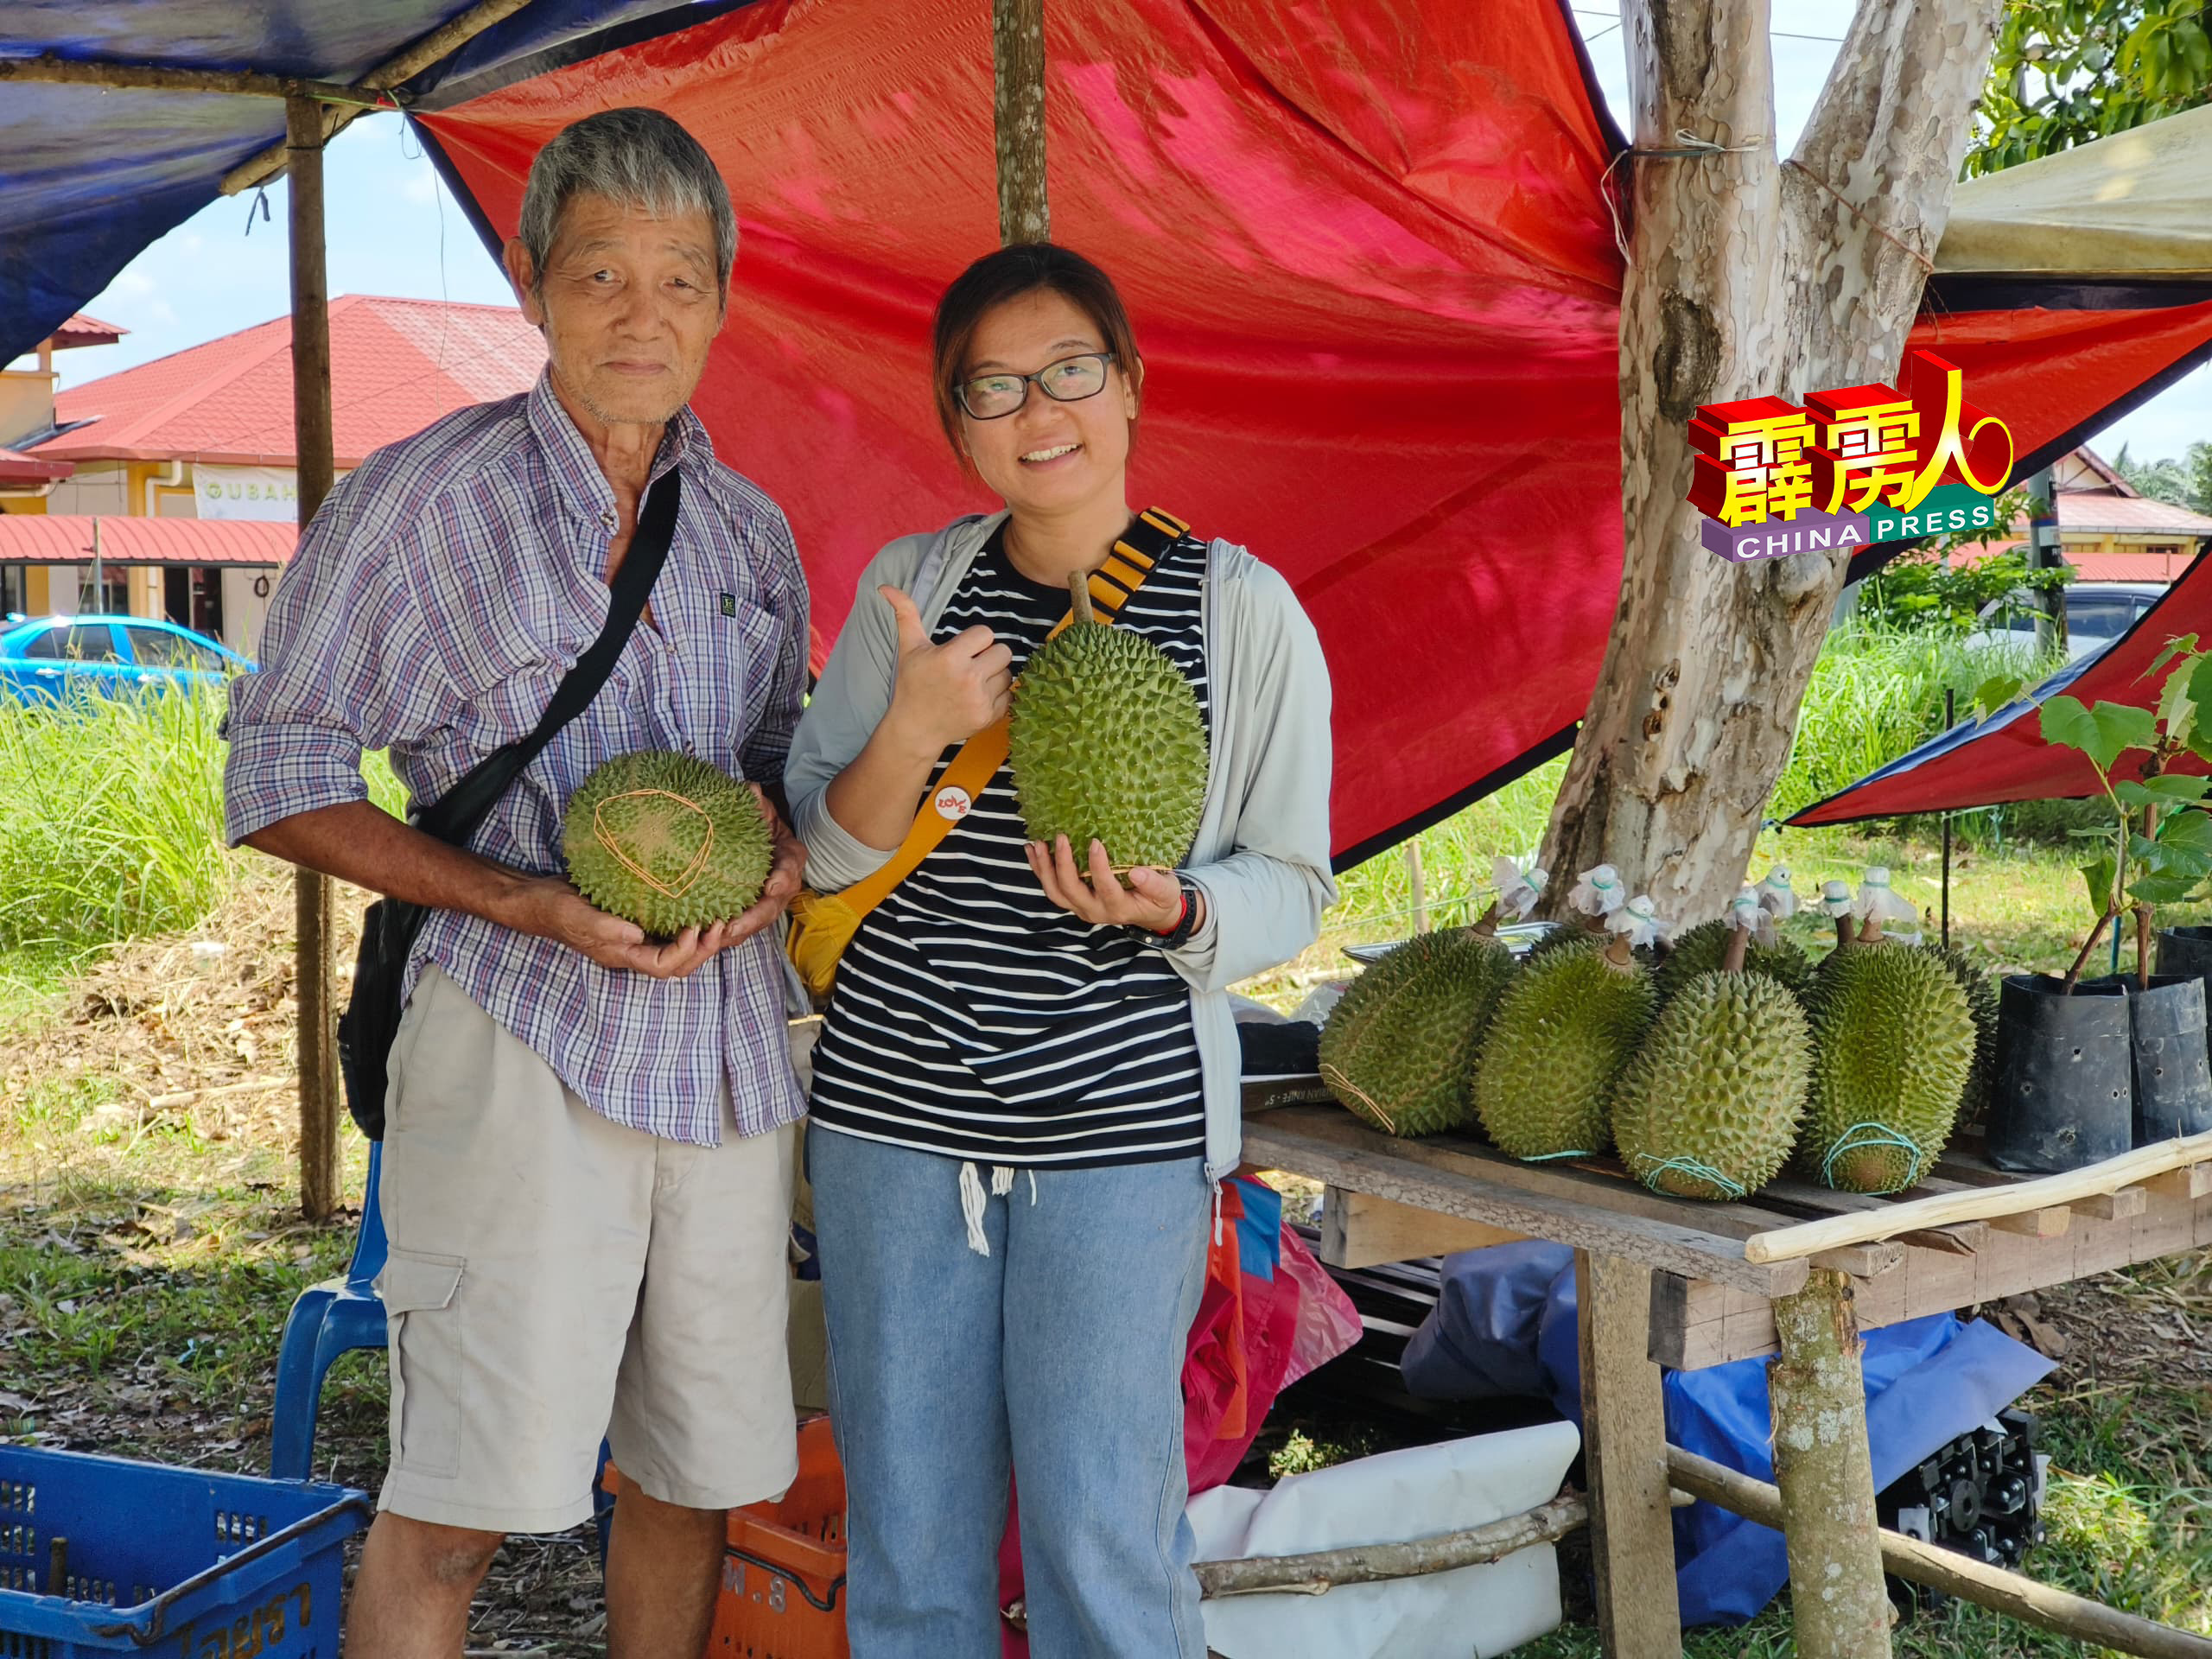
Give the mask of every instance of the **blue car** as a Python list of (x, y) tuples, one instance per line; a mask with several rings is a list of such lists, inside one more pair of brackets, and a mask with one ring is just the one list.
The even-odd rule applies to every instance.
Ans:
[(137, 617), (54, 616), (27, 620), (16, 614), (0, 626), (0, 694), (19, 702), (60, 702), (79, 695), (221, 684), (235, 674), (253, 671), (255, 664), (207, 637), (166, 621)]

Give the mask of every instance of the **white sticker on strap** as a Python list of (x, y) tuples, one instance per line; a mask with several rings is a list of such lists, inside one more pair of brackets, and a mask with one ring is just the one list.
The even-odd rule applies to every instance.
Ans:
[(972, 810), (973, 800), (968, 791), (958, 785), (946, 785), (938, 791), (933, 800), (934, 810), (944, 818), (957, 823)]

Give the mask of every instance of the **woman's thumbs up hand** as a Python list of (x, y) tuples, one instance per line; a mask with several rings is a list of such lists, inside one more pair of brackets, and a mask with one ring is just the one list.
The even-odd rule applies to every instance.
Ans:
[(1010, 704), (1011, 653), (986, 626), (974, 626), (941, 643), (932, 642), (912, 597), (893, 586), (877, 589), (892, 610), (897, 627), (898, 663), (891, 704), (886, 718), (917, 756), (933, 760), (946, 747), (961, 742), (1002, 716)]

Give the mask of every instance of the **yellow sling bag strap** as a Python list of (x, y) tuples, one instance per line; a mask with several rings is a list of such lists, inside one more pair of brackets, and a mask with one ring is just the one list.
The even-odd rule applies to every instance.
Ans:
[[(841, 891), (826, 894), (803, 889), (790, 906), (786, 948), (802, 981), (815, 998), (828, 996), (838, 962), (864, 918), (931, 853), (963, 818), (1008, 757), (1010, 725), (1004, 716), (969, 738), (921, 804), (913, 823), (898, 849), (874, 874)], [(1147, 509), (1135, 520), (1087, 584), (1098, 618), (1109, 623), (1172, 545), (1187, 531), (1187, 524), (1159, 509)], [(1073, 621), (1071, 612), (1051, 631), (1054, 638)]]

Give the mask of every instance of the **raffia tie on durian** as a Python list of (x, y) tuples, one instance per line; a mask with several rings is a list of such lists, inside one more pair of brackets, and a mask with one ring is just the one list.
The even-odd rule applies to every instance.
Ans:
[[(658, 787), (629, 791), (607, 798), (593, 807), (594, 839), (621, 866), (641, 882), (671, 899), (682, 897), (696, 883), (711, 855), (715, 841), (713, 819), (702, 804), (672, 791)], [(685, 868), (674, 878), (672, 885), (656, 877), (650, 869), (631, 857), (607, 825), (604, 816), (607, 808), (620, 802), (647, 798), (659, 798), (672, 801), (696, 814), (705, 823), (705, 834), (701, 845)]]

